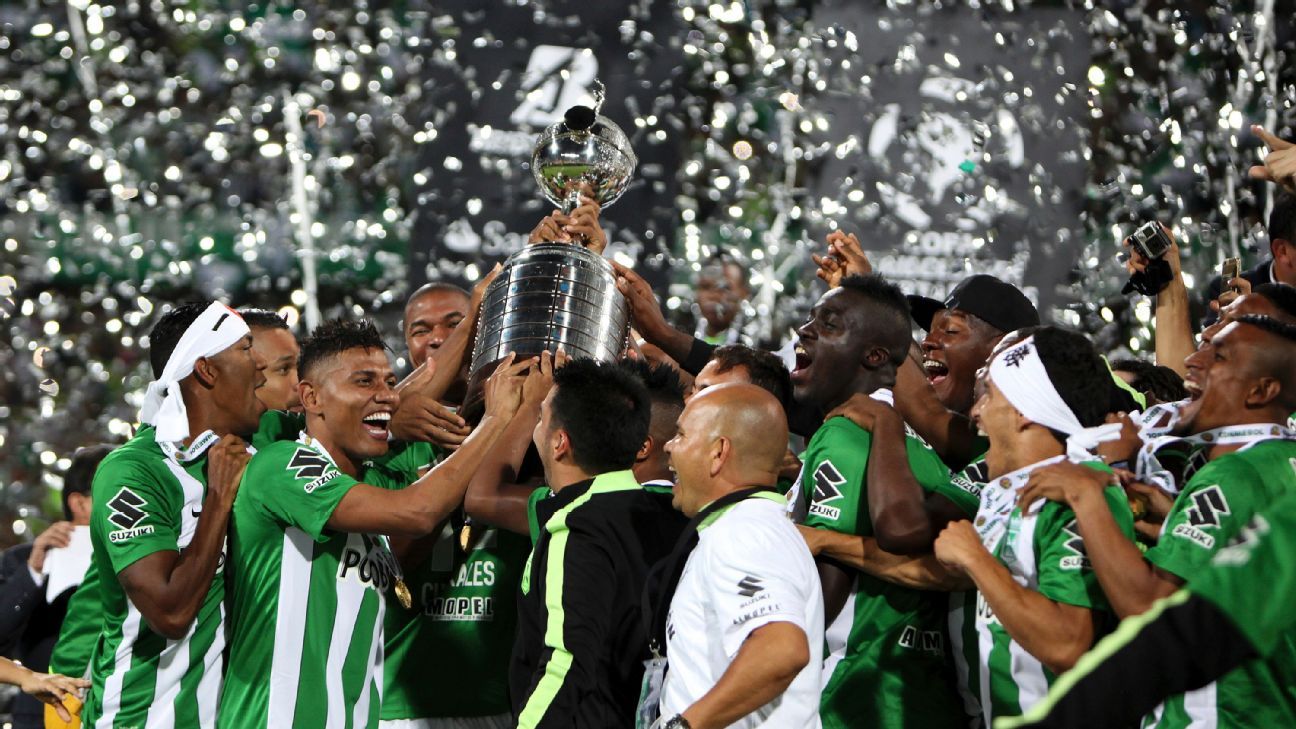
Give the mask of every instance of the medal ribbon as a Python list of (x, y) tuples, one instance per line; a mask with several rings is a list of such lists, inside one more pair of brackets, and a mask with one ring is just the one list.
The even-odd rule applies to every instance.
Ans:
[(1156, 435), (1146, 442), (1137, 455), (1136, 466), (1136, 476), (1143, 482), (1152, 484), (1172, 495), (1178, 493), (1179, 488), (1171, 473), (1161, 465), (1156, 455), (1157, 451), (1172, 444), (1183, 444), (1194, 450), (1201, 446), (1230, 445), (1242, 444), (1246, 448), (1267, 440), (1279, 439), (1286, 440), (1296, 440), (1296, 430), (1276, 423), (1260, 423), (1225, 426), (1189, 436), (1176, 436), (1165, 434), (1177, 418), (1176, 414), (1168, 425), (1141, 431), (1150, 434), (1154, 431), (1161, 431), (1162, 435)]
[(993, 555), (1006, 531), (1009, 518), (1016, 507), (1017, 495), (1034, 470), (1069, 459), (1066, 455), (1060, 455), (1025, 467), (987, 482), (982, 491), (980, 505), (973, 524), (984, 545)]

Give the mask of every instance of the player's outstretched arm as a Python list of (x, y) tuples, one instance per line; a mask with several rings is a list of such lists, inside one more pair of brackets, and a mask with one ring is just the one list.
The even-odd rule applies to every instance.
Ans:
[(227, 435), (209, 449), (207, 493), (193, 539), (183, 551), (156, 551), (137, 560), (119, 572), (118, 579), (129, 598), (153, 630), (169, 639), (178, 640), (187, 633), (207, 595), (220, 558), (223, 552), (229, 517), (244, 471), (250, 458), (246, 444), (237, 436)]
[(518, 412), (496, 444), (486, 455), (471, 479), (464, 500), (465, 511), (472, 519), (523, 535), (529, 535), (528, 508), (531, 496), (538, 484), (517, 483), (517, 475), (532, 443), (533, 430), (540, 418), (541, 405), (553, 384), (553, 358), (547, 351), (540, 355), (539, 366), (532, 369), (523, 385), (522, 402)]
[(536, 363), (531, 359), (516, 363), (510, 354), (487, 381), (485, 415), (474, 431), (453, 454), (405, 489), (393, 491), (361, 482), (348, 490), (330, 516), (326, 525), (335, 531), (385, 534), (393, 536), (418, 537), (430, 533), (461, 504), (470, 479), (486, 454), (496, 443), (519, 410), (524, 370)]
[(946, 569), (933, 555), (909, 556), (896, 555), (882, 550), (875, 539), (809, 527), (797, 526), (812, 554), (825, 557), (883, 580), (908, 588), (937, 591), (953, 591), (971, 589), (972, 583), (966, 576)]
[(1020, 508), (1032, 508), (1037, 500), (1043, 498), (1065, 503), (1073, 510), (1089, 562), (1113, 610), (1121, 618), (1144, 613), (1158, 600), (1173, 593), (1182, 586), (1183, 580), (1149, 562), (1138, 547), (1121, 529), (1104, 495), (1104, 488), (1114, 476), (1107, 473), (1066, 461), (1033, 471), (1019, 498)]

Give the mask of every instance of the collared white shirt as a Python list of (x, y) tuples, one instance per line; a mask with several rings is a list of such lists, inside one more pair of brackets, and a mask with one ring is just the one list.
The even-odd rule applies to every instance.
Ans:
[(667, 657), (669, 666), (662, 692), (661, 715), (667, 717), (682, 713), (716, 685), (751, 632), (771, 622), (787, 622), (800, 627), (806, 634), (810, 652), (809, 662), (780, 696), (730, 726), (744, 728), (818, 728), (824, 627), (822, 591), (815, 564), (802, 538), (786, 514), (779, 496), (774, 500), (760, 496), (747, 499), (722, 512), (716, 520), (700, 529), (699, 541), (687, 561), (671, 604), (667, 622)]

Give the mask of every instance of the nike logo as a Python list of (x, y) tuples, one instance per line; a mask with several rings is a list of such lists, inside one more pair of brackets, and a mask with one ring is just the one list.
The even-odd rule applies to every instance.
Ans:
[(200, 509), (191, 509), (191, 514), (194, 518), (198, 518), (201, 516), (202, 510)]

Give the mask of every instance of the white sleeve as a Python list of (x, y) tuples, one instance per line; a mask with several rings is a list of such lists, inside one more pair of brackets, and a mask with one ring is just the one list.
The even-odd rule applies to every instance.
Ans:
[(808, 633), (806, 610), (809, 598), (807, 590), (816, 583), (802, 573), (800, 561), (789, 558), (788, 549), (799, 545), (789, 545), (776, 530), (764, 525), (745, 522), (741, 527), (714, 534), (708, 559), (708, 591), (721, 629), (724, 653), (732, 659), (748, 636), (759, 627), (774, 622), (792, 623)]

